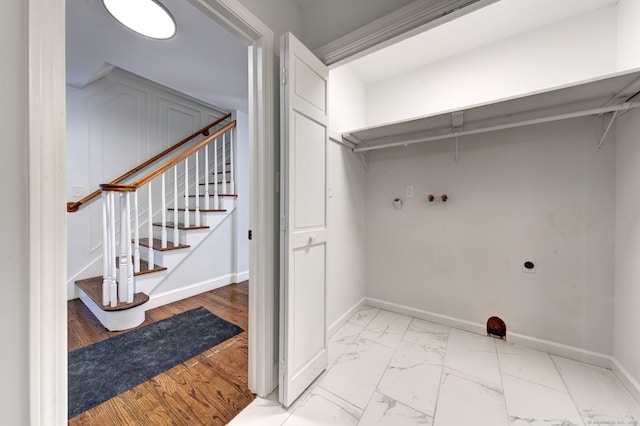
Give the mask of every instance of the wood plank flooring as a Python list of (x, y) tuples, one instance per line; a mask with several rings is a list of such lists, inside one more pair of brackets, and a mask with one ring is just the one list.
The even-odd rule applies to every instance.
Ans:
[[(225, 425), (256, 397), (248, 390), (248, 281), (224, 287), (148, 311), (143, 326), (164, 319), (182, 312), (202, 306), (224, 319), (242, 327), (245, 331), (191, 359), (69, 420), (69, 425)], [(68, 347), (69, 351), (100, 341), (121, 333), (107, 331), (79, 300), (68, 301)]]

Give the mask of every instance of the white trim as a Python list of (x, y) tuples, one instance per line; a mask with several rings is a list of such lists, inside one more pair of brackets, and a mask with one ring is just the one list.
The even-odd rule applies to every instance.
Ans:
[(249, 390), (265, 398), (278, 384), (278, 372), (276, 352), (278, 337), (275, 318), (277, 273), (276, 264), (278, 251), (276, 233), (277, 205), (275, 201), (275, 177), (276, 173), (273, 104), (274, 83), (273, 74), (273, 32), (237, 0), (188, 0), (195, 6), (233, 32), (250, 43), (249, 56), (249, 126), (250, 188), (250, 228), (253, 232), (253, 239), (250, 244), (249, 315), (249, 327), (252, 331), (249, 335)]
[(621, 381), (637, 401), (640, 402), (640, 383), (636, 380), (634, 378), (618, 360), (611, 356), (610, 361), (610, 367), (613, 372)]
[(342, 315), (328, 327), (327, 334), (328, 338), (332, 336), (345, 324), (356, 314), (365, 303), (365, 298), (363, 297), (360, 301), (355, 304)]
[(238, 283), (243, 282), (249, 280), (250, 276), (250, 272), (251, 271), (247, 270), (246, 271), (238, 272), (232, 274), (233, 278), (232, 283)]
[(359, 28), (317, 49), (313, 52), (325, 65), (337, 66), (365, 55), (447, 22), (495, 2), (498, 0), (442, 0), (438, 2), (427, 2), (423, 0), (418, 0)]
[(236, 274), (232, 273), (183, 287), (156, 294), (151, 294), (148, 302), (144, 304), (145, 311), (194, 296), (231, 284), (235, 282)]
[[(65, 153), (65, 0), (28, 0), (29, 111), (29, 185), (30, 349), (30, 425), (67, 424), (67, 414), (66, 228)], [(250, 148), (252, 157), (251, 194), (251, 224), (256, 238), (251, 246), (250, 283), (250, 327), (254, 330), (249, 336), (249, 388), (261, 396), (267, 396), (277, 385), (277, 368), (273, 354), (277, 336), (274, 321), (275, 299), (275, 224), (274, 182), (275, 178), (273, 112), (273, 33), (236, 0), (191, 0), (212, 17), (251, 43), (252, 59), (250, 101)]]
[[(523, 334), (507, 332), (507, 341), (552, 354), (565, 357), (603, 367), (610, 368), (611, 364), (611, 356), (594, 352), (575, 347), (554, 342), (529, 336)], [(375, 299), (370, 298), (366, 298), (365, 303), (371, 306), (449, 326), (455, 328), (486, 336), (486, 325), (472, 322), (419, 309)]]
[(29, 130), (28, 153), (29, 207), (29, 334), (30, 394), (29, 408), (31, 425), (67, 424), (67, 348), (66, 257), (65, 119), (65, 63), (64, 0), (28, 0), (28, 79), (29, 83), (28, 104)]

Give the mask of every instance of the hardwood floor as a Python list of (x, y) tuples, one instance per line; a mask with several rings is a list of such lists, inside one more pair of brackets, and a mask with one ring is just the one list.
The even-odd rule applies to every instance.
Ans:
[[(242, 327), (245, 331), (189, 360), (69, 420), (69, 425), (225, 425), (256, 397), (247, 389), (248, 347), (248, 281), (224, 287), (148, 311), (143, 326), (194, 308), (202, 306), (224, 319)], [(100, 341), (121, 333), (107, 331), (79, 300), (68, 301), (68, 347), (69, 351)]]

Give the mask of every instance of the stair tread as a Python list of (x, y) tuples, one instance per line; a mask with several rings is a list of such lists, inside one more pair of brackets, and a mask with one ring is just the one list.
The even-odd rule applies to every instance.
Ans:
[(141, 305), (145, 303), (149, 300), (149, 296), (142, 292), (134, 294), (134, 299), (132, 303), (124, 303), (120, 302), (116, 307), (106, 306), (102, 306), (102, 289), (103, 277), (100, 276), (76, 281), (76, 283), (103, 311), (120, 311), (133, 308)]
[[(144, 260), (145, 259), (140, 259), (140, 270), (139, 272), (135, 272), (134, 275), (135, 276), (143, 275), (162, 271), (167, 270), (167, 267), (162, 266), (153, 264), (153, 268), (150, 269), (149, 266), (148, 261)], [(119, 267), (119, 258), (116, 258), (116, 266)]]
[[(209, 229), (209, 226), (205, 225), (196, 226), (194, 225), (187, 226), (186, 227), (184, 223), (178, 223), (177, 225), (178, 229), (183, 230)], [(166, 222), (166, 227), (169, 228), (174, 228), (175, 226), (174, 222)], [(153, 226), (162, 226), (162, 223), (158, 222), (159, 223), (153, 223)]]
[[(191, 248), (189, 245), (179, 244), (177, 245), (170, 241), (167, 242), (167, 247), (162, 249), (162, 241), (159, 239), (153, 239), (153, 249), (160, 251), (167, 251), (187, 248)], [(150, 247), (149, 238), (140, 238), (140, 245), (146, 247)]]
[[(202, 209), (202, 208), (198, 210), (201, 212), (225, 212), (228, 210), (224, 209)], [(178, 211), (184, 211), (187, 209), (183, 208), (178, 208)], [(191, 212), (195, 212), (195, 210), (194, 208), (190, 208), (189, 211)], [(176, 210), (174, 208), (169, 208), (168, 210), (172, 211)]]

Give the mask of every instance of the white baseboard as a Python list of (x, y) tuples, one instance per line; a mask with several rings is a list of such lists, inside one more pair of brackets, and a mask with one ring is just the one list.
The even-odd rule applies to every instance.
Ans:
[(387, 302), (381, 300), (369, 298), (365, 298), (365, 303), (368, 305), (413, 317), (445, 325), (478, 334), (486, 334), (486, 325), (479, 324), (464, 320), (459, 319), (414, 308), (403, 305)]
[[(529, 348), (602, 367), (611, 369), (633, 396), (640, 403), (640, 383), (612, 356), (530, 336), (518, 333), (507, 332), (507, 341)], [(486, 325), (476, 323), (401, 305), (370, 298), (365, 298), (365, 304), (390, 311), (441, 324), (482, 335), (486, 335)]]
[(328, 327), (328, 337), (330, 337), (334, 334), (365, 304), (365, 298), (363, 298), (349, 309), (333, 323)]
[(210, 291), (235, 282), (238, 274), (232, 273), (220, 277), (171, 290), (161, 293), (149, 295), (150, 299), (145, 305), (145, 310), (149, 310), (158, 307), (200, 294), (204, 292)]
[(637, 401), (640, 402), (640, 384), (616, 358), (610, 356), (610, 368), (614, 373), (621, 381)]
[(245, 271), (239, 272), (232, 274), (233, 278), (233, 282), (238, 283), (249, 280), (249, 269)]

